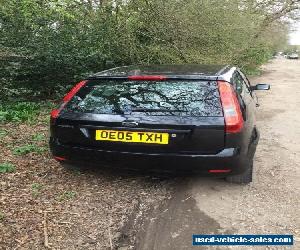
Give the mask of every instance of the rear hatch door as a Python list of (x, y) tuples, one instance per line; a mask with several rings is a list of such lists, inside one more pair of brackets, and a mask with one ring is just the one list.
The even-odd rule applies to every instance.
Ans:
[[(224, 120), (216, 81), (189, 81), (185, 80), (177, 81), (131, 81), (103, 80), (99, 81), (93, 80), (86, 85), (71, 101), (65, 108), (58, 119), (54, 131), (55, 137), (59, 139), (61, 143), (76, 146), (88, 147), (102, 150), (141, 153), (155, 153), (214, 154), (224, 149)], [(139, 135), (143, 140), (139, 142), (133, 141), (115, 140), (118, 136), (122, 139), (128, 132)], [(159, 139), (161, 135), (168, 137), (163, 143), (159, 143)], [(107, 140), (98, 137), (101, 132)], [(122, 131), (121, 136), (117, 131)]]

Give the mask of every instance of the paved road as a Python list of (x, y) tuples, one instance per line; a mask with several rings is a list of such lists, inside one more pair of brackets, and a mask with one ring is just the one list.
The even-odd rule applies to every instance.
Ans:
[[(146, 216), (143, 228), (137, 235), (137, 249), (155, 249), (159, 250), (170, 249), (193, 249), (191, 242), (192, 234), (215, 234), (222, 233), (245, 234), (293, 234), (298, 244), (294, 249), (299, 249), (300, 231), (299, 232), (300, 220), (299, 190), (300, 184), (300, 75), (300, 61), (295, 61), (284, 59), (277, 59), (265, 66), (263, 76), (252, 80), (252, 84), (260, 82), (272, 84), (272, 91), (258, 93), (261, 106), (258, 110), (258, 124), (261, 134), (261, 138), (255, 159), (255, 171), (254, 182), (246, 186), (233, 185), (220, 180), (214, 180), (197, 177), (181, 180), (177, 184), (169, 199), (154, 209)], [(253, 247), (253, 249), (267, 249), (265, 248)], [(232, 249), (229, 247), (221, 249)]]

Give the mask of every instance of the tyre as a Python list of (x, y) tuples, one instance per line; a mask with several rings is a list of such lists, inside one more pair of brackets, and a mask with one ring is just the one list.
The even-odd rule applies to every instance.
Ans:
[(76, 167), (77, 169), (77, 167), (71, 164), (63, 162), (59, 162), (62, 167), (68, 170), (74, 170)]
[(87, 166), (81, 165), (72, 164), (70, 163), (60, 162), (60, 165), (65, 169), (69, 171), (85, 171), (89, 169)]
[(237, 175), (229, 176), (225, 178), (227, 182), (231, 183), (244, 184), (248, 184), (252, 182), (253, 172), (253, 162), (252, 162), (249, 168), (244, 173)]

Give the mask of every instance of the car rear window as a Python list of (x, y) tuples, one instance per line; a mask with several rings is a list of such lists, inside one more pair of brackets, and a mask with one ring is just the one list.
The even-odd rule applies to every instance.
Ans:
[(129, 114), (138, 113), (147, 115), (164, 116), (168, 115), (185, 116), (222, 116), (222, 111), (217, 84), (215, 81), (153, 81), (133, 81), (107, 80), (95, 81), (91, 81), (82, 89), (78, 93), (68, 104), (64, 110), (66, 112), (77, 112), (103, 114)]

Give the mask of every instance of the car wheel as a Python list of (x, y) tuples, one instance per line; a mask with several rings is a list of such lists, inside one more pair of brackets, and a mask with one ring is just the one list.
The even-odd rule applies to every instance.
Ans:
[(84, 171), (88, 169), (88, 167), (83, 166), (69, 163), (61, 162), (60, 161), (60, 165), (65, 169), (69, 171)]
[(251, 163), (250, 167), (242, 174), (237, 175), (229, 176), (225, 178), (227, 182), (231, 183), (244, 184), (248, 184), (252, 182), (253, 170), (253, 163)]
[(64, 168), (68, 170), (74, 170), (72, 169), (77, 168), (73, 165), (68, 163), (62, 162), (60, 162), (60, 165)]

